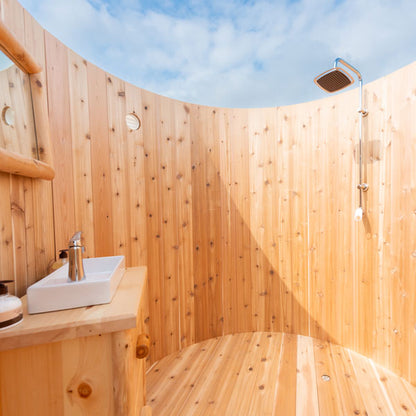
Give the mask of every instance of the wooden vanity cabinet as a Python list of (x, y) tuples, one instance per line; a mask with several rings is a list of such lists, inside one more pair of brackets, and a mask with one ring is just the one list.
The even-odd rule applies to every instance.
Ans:
[[(25, 311), (24, 321), (16, 327), (0, 332), (0, 416), (52, 415), (114, 415), (121, 416), (140, 415), (142, 409), (145, 405), (145, 359), (136, 358), (136, 344), (140, 334), (146, 333), (145, 325), (146, 313), (146, 267), (127, 268), (111, 304), (33, 315), (28, 315)], [(24, 309), (27, 300), (23, 297)]]

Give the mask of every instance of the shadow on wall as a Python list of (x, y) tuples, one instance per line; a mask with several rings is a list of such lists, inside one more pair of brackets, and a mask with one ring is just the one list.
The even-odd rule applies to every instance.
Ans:
[[(266, 331), (310, 335), (325, 340), (337, 342), (312, 316), (307, 309), (309, 303), (308, 258), (307, 251), (301, 254), (292, 252), (290, 246), (297, 243), (269, 233), (270, 236), (277, 237), (267, 241), (259, 241), (242, 216), (234, 201), (230, 198), (232, 217), (230, 221), (230, 228), (236, 232), (230, 239), (229, 248), (221, 255), (221, 260), (225, 265), (222, 276), (224, 329), (222, 334), (250, 331)], [(305, 263), (296, 265), (297, 272), (291, 269), (293, 262)], [(240, 240), (240, 236), (248, 236), (248, 239)], [(299, 275), (299, 269), (303, 269), (305, 274)], [(201, 320), (203, 314), (201, 310)]]
[[(298, 175), (299, 156), (305, 157), (305, 146), (297, 146), (293, 138), (276, 140), (276, 134), (287, 137), (287, 131), (276, 130), (277, 109), (271, 109), (267, 112), (270, 122), (247, 128), (247, 111), (221, 110), (175, 103), (173, 109), (158, 110), (158, 101), (149, 94), (144, 100), (145, 110), (164, 115), (159, 124), (147, 125), (148, 120), (143, 120), (146, 160), (146, 183), (148, 222), (148, 256), (152, 339), (154, 344), (154, 360), (195, 342), (230, 333), (250, 331), (275, 331), (308, 335), (339, 343), (309, 311), (313, 302), (313, 312), (320, 316), (328, 311), (325, 323), (333, 324), (339, 320), (333, 300), (325, 293), (325, 278), (320, 278), (318, 267), (312, 270), (308, 260), (311, 255), (308, 245), (308, 213), (307, 174)], [(181, 130), (163, 132), (175, 122)], [(344, 317), (339, 321), (349, 324), (348, 332), (352, 330), (352, 317), (349, 321)], [(284, 123), (303, 124), (284, 116)], [(319, 300), (311, 302), (311, 293)], [(353, 312), (349, 310), (345, 312), (349, 319)], [(151, 131), (156, 140), (145, 133)], [(294, 172), (290, 178), (287, 169)], [(346, 294), (339, 290), (338, 297)]]

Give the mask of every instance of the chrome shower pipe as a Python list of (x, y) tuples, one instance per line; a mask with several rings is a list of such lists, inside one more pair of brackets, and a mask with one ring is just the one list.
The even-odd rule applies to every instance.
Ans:
[(358, 113), (360, 114), (359, 127), (359, 185), (356, 187), (360, 190), (359, 199), (359, 207), (362, 208), (362, 192), (366, 192), (368, 189), (368, 184), (362, 182), (362, 118), (368, 115), (368, 112), (364, 109), (362, 105), (363, 101), (363, 81), (361, 73), (353, 66), (341, 58), (337, 57), (334, 62), (334, 68), (337, 68), (339, 62), (340, 63), (348, 68), (356, 74), (359, 82), (359, 106)]

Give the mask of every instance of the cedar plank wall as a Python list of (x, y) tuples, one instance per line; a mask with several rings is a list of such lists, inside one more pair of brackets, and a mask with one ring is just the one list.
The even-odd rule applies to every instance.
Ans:
[[(48, 265), (54, 258), (55, 254), (52, 203), (52, 187), (51, 182), (4, 173), (0, 173), (0, 279), (9, 279), (15, 282), (9, 285), (10, 292), (22, 296), (25, 292), (27, 287), (46, 274)], [(30, 51), (35, 60), (45, 67), (45, 57), (43, 39), (43, 30), (37, 22), (15, 1), (1, 1), (0, 6), (0, 14), (5, 23), (23, 45)], [(32, 93), (41, 96), (46, 95), (45, 71), (41, 73), (31, 76)], [(43, 144), (44, 136), (38, 134), (38, 141), (39, 154), (42, 161), (50, 163), (50, 155), (45, 153)], [(21, 149), (28, 146), (21, 144)], [(28, 155), (30, 148), (24, 153)]]
[[(358, 133), (357, 90), (315, 102), (270, 109), (221, 109), (182, 103), (139, 89), (108, 74), (79, 57), (45, 32), (49, 111), (57, 176), (53, 183), (56, 249), (63, 248), (76, 228), (84, 231), (88, 256), (125, 253), (128, 265), (148, 264), (149, 270), (150, 329), (153, 342), (152, 361), (202, 339), (234, 332), (255, 330), (282, 331), (314, 336), (345, 345), (374, 359), (416, 383), (416, 285), (415, 281), (416, 263), (416, 127), (411, 119), (416, 109), (416, 63), (365, 87), (365, 104), (370, 114), (364, 121), (364, 177), (371, 187), (364, 198), (367, 215), (363, 222), (355, 223), (352, 217), (358, 201), (357, 137)], [(141, 117), (142, 127), (138, 132), (127, 132), (123, 116), (133, 111)], [(10, 249), (2, 238), (2, 271), (11, 267), (3, 253)], [(10, 217), (9, 202), (2, 200), (1, 212)]]

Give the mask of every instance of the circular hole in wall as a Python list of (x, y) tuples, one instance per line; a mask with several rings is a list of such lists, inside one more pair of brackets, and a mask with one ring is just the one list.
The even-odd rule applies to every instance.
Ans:
[(139, 117), (135, 114), (134, 113), (130, 113), (126, 115), (125, 119), (127, 127), (131, 130), (137, 130), (140, 128), (141, 124)]
[(15, 115), (14, 111), (11, 107), (7, 106), (5, 106), (2, 111), (2, 119), (5, 124), (9, 126), (14, 126), (15, 122)]

